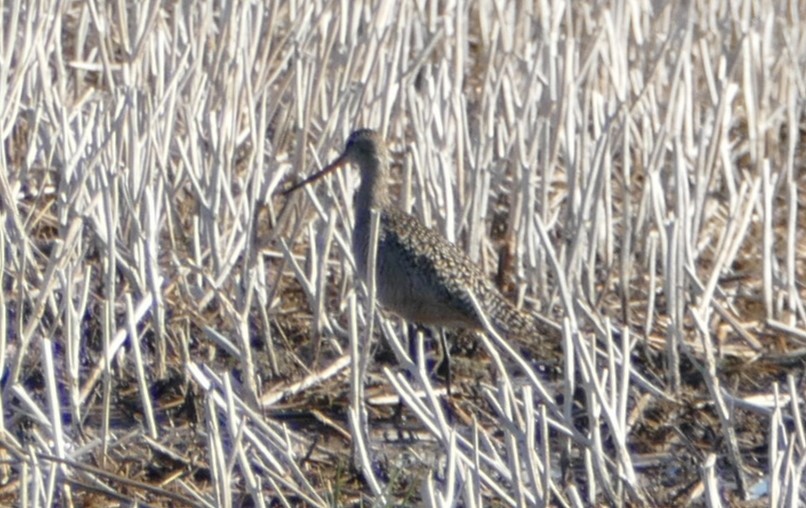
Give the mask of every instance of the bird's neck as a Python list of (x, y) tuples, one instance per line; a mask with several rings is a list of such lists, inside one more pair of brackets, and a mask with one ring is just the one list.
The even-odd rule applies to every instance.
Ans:
[(388, 208), (390, 204), (387, 186), (387, 173), (386, 162), (373, 159), (364, 161), (360, 164), (361, 182), (354, 199), (355, 213), (355, 221), (353, 235), (353, 246), (356, 259), (357, 270), (361, 278), (365, 278), (367, 273), (368, 251), (371, 223), (371, 213), (373, 209), (380, 212)]
[(386, 176), (388, 172), (386, 165), (386, 161), (373, 160), (364, 162), (360, 167), (361, 177), (361, 183), (357, 192), (355, 204), (356, 215), (362, 219), (368, 219), (371, 208), (379, 210), (389, 206), (390, 204), (388, 193)]

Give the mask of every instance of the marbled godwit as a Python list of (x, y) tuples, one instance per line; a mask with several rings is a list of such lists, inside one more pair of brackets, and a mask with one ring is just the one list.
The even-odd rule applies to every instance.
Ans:
[[(333, 162), (317, 173), (286, 190), (286, 194), (350, 163), (357, 165), (361, 173), (361, 181), (355, 201), (355, 222), (352, 245), (359, 276), (366, 281), (370, 237), (371, 209), (380, 213), (380, 228), (377, 249), (375, 282), (377, 298), (383, 307), (412, 323), (429, 326), (483, 330), (484, 324), (468, 294), (473, 294), (496, 331), (506, 337), (537, 342), (547, 329), (532, 316), (514, 307), (497, 289), (478, 267), (461, 250), (434, 231), (424, 226), (414, 217), (396, 208), (389, 197), (389, 157), (385, 143), (377, 133), (368, 129), (361, 129), (350, 134), (343, 153)], [(443, 340), (443, 357), (447, 359), (448, 352)]]

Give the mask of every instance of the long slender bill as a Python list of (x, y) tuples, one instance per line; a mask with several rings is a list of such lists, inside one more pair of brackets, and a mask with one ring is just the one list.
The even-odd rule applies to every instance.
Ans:
[(319, 179), (333, 171), (345, 165), (348, 161), (346, 155), (342, 155), (320, 171), (297, 183), (282, 192), (283, 195), (287, 195), (300, 188)]

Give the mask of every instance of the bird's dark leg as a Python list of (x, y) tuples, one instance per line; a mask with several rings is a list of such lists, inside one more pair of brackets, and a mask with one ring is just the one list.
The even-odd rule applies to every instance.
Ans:
[[(440, 357), (438, 362), (434, 371), (439, 374), (445, 376), (446, 382), (446, 390), (449, 397), (451, 396), (451, 382), (452, 378), (450, 364), (450, 351), (448, 346), (447, 339), (444, 329), (440, 327), (439, 332), (439, 341)], [(417, 334), (420, 330), (429, 337), (434, 338), (434, 330), (430, 328), (408, 323), (409, 345), (409, 353), (412, 360), (416, 362), (418, 353), (417, 350)]]
[(417, 332), (422, 328), (418, 325), (413, 323), (407, 323), (408, 337), (408, 344), (409, 354), (412, 361), (416, 364), (417, 362)]
[(441, 358), (437, 370), (439, 372), (443, 371), (446, 379), (446, 389), (448, 397), (451, 398), (451, 384), (452, 378), (450, 360), (450, 349), (447, 340), (446, 333), (444, 328), (440, 328), (439, 331), (440, 340)]

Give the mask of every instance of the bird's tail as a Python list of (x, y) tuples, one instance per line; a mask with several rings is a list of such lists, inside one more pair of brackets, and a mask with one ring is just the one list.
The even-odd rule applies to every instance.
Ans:
[(558, 341), (560, 337), (560, 328), (552, 325), (547, 321), (525, 311), (518, 309), (501, 295), (497, 293), (490, 293), (484, 304), (485, 310), (494, 329), (508, 338), (531, 344), (538, 344), (546, 340)]

